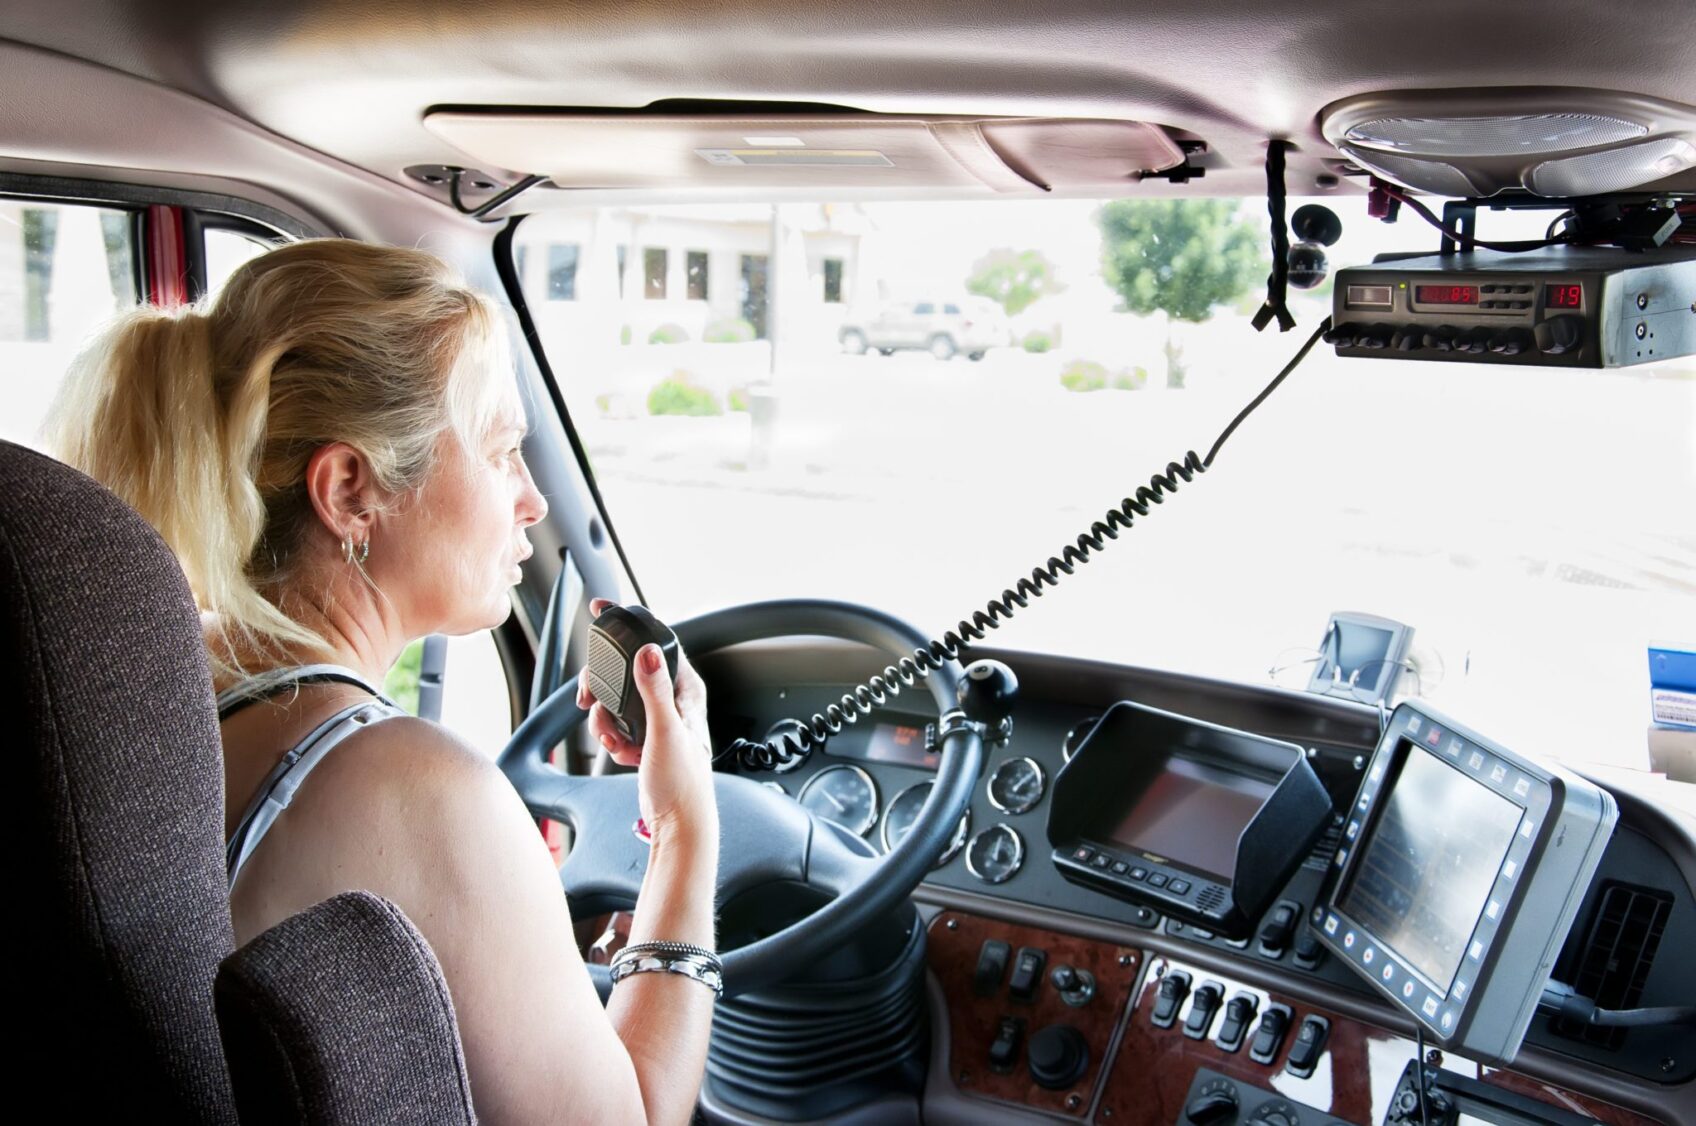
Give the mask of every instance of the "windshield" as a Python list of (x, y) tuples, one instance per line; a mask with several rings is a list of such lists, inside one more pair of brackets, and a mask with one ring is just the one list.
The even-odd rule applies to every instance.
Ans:
[[(1206, 448), (1329, 312), (1331, 281), (1291, 295), (1296, 331), (1252, 330), (1269, 263), (1265, 200), (1051, 201), (658, 206), (549, 212), (525, 220), (514, 245), (525, 294), (648, 604), (673, 621), (721, 605), (790, 595), (849, 599), (888, 610), (933, 633), (951, 628), (1043, 563), (1167, 463)], [(1391, 698), (1416, 692), (1465, 723), (1518, 749), (1572, 761), (1647, 767), (1648, 645), (1696, 641), (1696, 359), (1606, 371), (1338, 358), (1322, 345), (1232, 438), (1213, 468), (989, 636), (992, 644), (1305, 689), (1333, 611), (1369, 613), (1413, 628)], [(1434, 250), (1437, 234), (1408, 213), (1394, 226), (1371, 220), (1359, 197), (1327, 200), (1345, 224), (1330, 266), (1361, 265), (1383, 250)], [(1554, 213), (1484, 214), (1486, 236), (1538, 237)], [(1373, 678), (1337, 678), (1316, 687), (1345, 695)]]

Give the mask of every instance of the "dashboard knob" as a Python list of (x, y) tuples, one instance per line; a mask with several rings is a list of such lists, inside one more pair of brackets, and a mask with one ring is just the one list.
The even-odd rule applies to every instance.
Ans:
[(1394, 332), (1389, 325), (1375, 324), (1362, 329), (1357, 335), (1356, 346), (1372, 350), (1382, 350), (1390, 344)]
[(1332, 328), (1326, 331), (1322, 338), (1325, 343), (1339, 347), (1350, 347), (1356, 343), (1357, 335), (1357, 330), (1355, 326), (1350, 324), (1343, 324)]
[(1468, 331), (1458, 337), (1455, 343), (1455, 349), (1472, 354), (1482, 354), (1487, 351), (1492, 334), (1491, 330), (1484, 328), (1476, 328)]
[(1513, 329), (1498, 333), (1490, 339), (1488, 347), (1491, 352), (1503, 355), (1517, 355), (1532, 349), (1535, 343), (1530, 333), (1523, 329)]
[(1238, 1109), (1238, 1098), (1234, 1088), (1218, 1085), (1200, 1093), (1185, 1106), (1185, 1119), (1194, 1126), (1218, 1126), (1233, 1121)]
[(1419, 325), (1406, 325), (1397, 329), (1393, 335), (1391, 343), (1392, 347), (1399, 351), (1413, 351), (1422, 347), (1424, 340), (1424, 331)]
[(1089, 1067), (1090, 1053), (1088, 1044), (1081, 1032), (1069, 1025), (1050, 1025), (1033, 1034), (1028, 1042), (1027, 1055), (1031, 1077), (1038, 1085), (1050, 1090), (1062, 1090), (1070, 1087), (1082, 1079)]
[(1556, 355), (1578, 350), (1582, 346), (1586, 324), (1581, 317), (1569, 314), (1553, 317), (1537, 325), (1535, 332), (1535, 342), (1538, 349), (1545, 354)]
[(960, 706), (970, 720), (985, 724), (993, 733), (1012, 715), (1018, 694), (1018, 680), (1012, 670), (1002, 662), (984, 659), (974, 662), (966, 668), (959, 695)]
[(1456, 333), (1454, 329), (1448, 326), (1440, 326), (1424, 334), (1423, 346), (1428, 349), (1444, 352), (1452, 351), (1455, 347)]

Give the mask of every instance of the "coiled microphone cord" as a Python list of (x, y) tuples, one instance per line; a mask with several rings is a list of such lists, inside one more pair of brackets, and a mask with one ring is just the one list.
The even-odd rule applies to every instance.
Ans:
[(786, 726), (766, 741), (735, 739), (715, 757), (715, 764), (733, 764), (745, 770), (769, 770), (797, 762), (847, 726), (852, 725), (958, 656), (967, 643), (980, 641), (1026, 605), (1104, 549), (1140, 517), (1210, 467), (1223, 446), (1239, 426), (1293, 372), (1333, 323), (1327, 316), (1276, 377), (1224, 428), (1204, 458), (1190, 451), (1108, 511), (1073, 542), (966, 620), (842, 695), (839, 700), (802, 722)]

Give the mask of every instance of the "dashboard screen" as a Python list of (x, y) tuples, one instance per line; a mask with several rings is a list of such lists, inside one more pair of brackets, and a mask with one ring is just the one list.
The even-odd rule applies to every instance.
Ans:
[(844, 734), (834, 738), (825, 745), (828, 753), (840, 757), (934, 770), (939, 766), (940, 752), (928, 749), (924, 722), (904, 723), (880, 722), (873, 726), (864, 740)]
[(1276, 784), (1185, 759), (1172, 757), (1137, 802), (1110, 832), (1107, 838), (1118, 845), (1155, 854), (1229, 883), (1233, 876), (1239, 835), (1273, 793)]
[(1347, 887), (1337, 901), (1338, 908), (1403, 958), (1441, 991), (1448, 991), (1522, 817), (1522, 809), (1404, 738), (1398, 775), (1393, 776)]
[(1478, 305), (1478, 288), (1474, 286), (1452, 285), (1421, 285), (1415, 287), (1415, 300), (1420, 303), (1431, 304), (1466, 305)]

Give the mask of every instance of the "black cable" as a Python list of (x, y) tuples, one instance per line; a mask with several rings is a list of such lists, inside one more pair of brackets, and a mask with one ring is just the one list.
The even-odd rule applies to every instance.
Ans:
[(461, 214), (480, 220), (498, 207), (516, 197), (547, 178), (541, 175), (528, 175), (475, 208), (468, 207), (463, 201), (461, 194), (461, 183), (465, 170), (460, 168), (454, 168), (449, 183), (450, 204)]
[(1268, 292), (1265, 301), (1252, 320), (1253, 329), (1260, 332), (1275, 316), (1282, 331), (1289, 331), (1296, 322), (1286, 306), (1289, 246), (1286, 214), (1285, 153), (1291, 146), (1288, 141), (1275, 139), (1269, 142), (1266, 169), (1268, 189), (1268, 207), (1271, 225), (1272, 271), (1268, 279)]
[(1591, 1000), (1564, 983), (1550, 981), (1543, 991), (1539, 1006), (1553, 1011), (1557, 1017), (1588, 1026), (1628, 1028), (1687, 1024), (1696, 1025), (1696, 1006), (1669, 1006), (1615, 1010), (1600, 1008)]
[(1423, 1034), (1423, 1027), (1416, 1019), (1415, 1024), (1416, 1035), (1417, 1069), (1416, 1091), (1419, 1105), (1421, 1126), (1429, 1126), (1427, 1115), (1425, 1045)]
[(1563, 245), (1570, 241), (1566, 236), (1560, 236), (1538, 240), (1526, 240), (1503, 242), (1490, 242), (1467, 236), (1449, 226), (1420, 201), (1379, 180), (1375, 180), (1374, 185), (1390, 197), (1406, 205), (1456, 243), (1507, 253), (1517, 253), (1546, 248), (1555, 245)]
[(935, 638), (840, 697), (838, 701), (807, 720), (764, 741), (736, 739), (715, 756), (714, 763), (733, 762), (745, 769), (768, 770), (801, 757), (865, 716), (954, 659), (969, 642), (980, 641), (1049, 587), (1101, 552), (1140, 516), (1147, 517), (1151, 508), (1210, 467), (1225, 442), (1244, 420), (1292, 373), (1332, 324), (1328, 316), (1278, 375), (1226, 426), (1203, 459), (1192, 450), (1166, 467), (1091, 525), (1090, 529), (1015, 584), (941, 637)]

